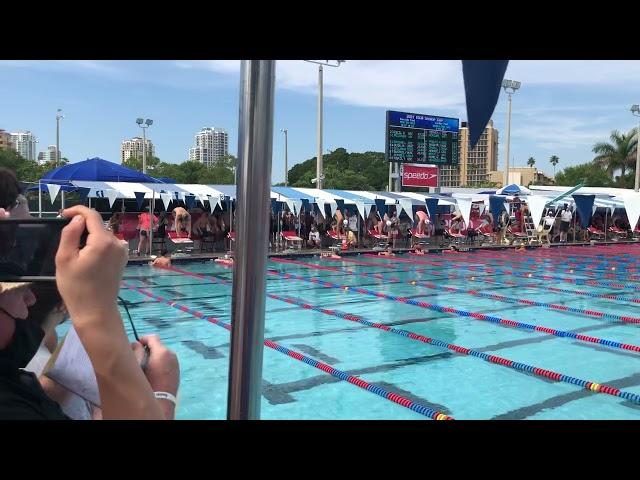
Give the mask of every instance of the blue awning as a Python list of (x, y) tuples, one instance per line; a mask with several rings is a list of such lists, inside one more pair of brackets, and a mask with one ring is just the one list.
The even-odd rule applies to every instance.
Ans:
[(331, 194), (342, 198), (346, 200), (350, 200), (354, 202), (358, 201), (368, 205), (372, 205), (375, 203), (372, 199), (358, 195), (352, 193), (347, 191), (342, 190), (330, 189), (326, 189), (325, 191)]
[(315, 203), (315, 198), (302, 192), (290, 187), (283, 187), (272, 187), (271, 190), (281, 195), (287, 199), (298, 200), (307, 200), (311, 203)]

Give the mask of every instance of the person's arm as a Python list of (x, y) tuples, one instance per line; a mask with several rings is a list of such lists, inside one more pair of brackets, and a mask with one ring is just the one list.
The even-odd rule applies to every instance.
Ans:
[[(59, 248), (56, 257), (56, 282), (79, 337), (92, 363), (96, 376), (105, 419), (163, 419), (164, 415), (144, 374), (129, 344), (116, 302), (123, 270), (127, 259), (124, 245), (104, 229), (97, 213), (81, 205), (65, 210), (65, 217), (73, 217), (72, 221), (62, 230)], [(79, 249), (80, 238), (86, 227), (89, 233), (85, 248)]]

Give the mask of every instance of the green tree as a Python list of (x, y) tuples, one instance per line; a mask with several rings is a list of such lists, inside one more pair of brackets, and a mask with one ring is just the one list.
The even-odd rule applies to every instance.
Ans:
[(554, 178), (555, 176), (555, 170), (556, 166), (559, 162), (559, 158), (555, 155), (552, 155), (549, 160), (552, 165), (553, 165), (554, 171)]
[(605, 168), (611, 179), (615, 181), (615, 171), (620, 171), (620, 177), (624, 178), (628, 169), (635, 171), (635, 154), (637, 146), (637, 129), (635, 128), (625, 134), (615, 130), (610, 134), (610, 143), (604, 142), (600, 142), (595, 144), (592, 151), (598, 155), (593, 159), (593, 162)]
[(592, 162), (582, 164), (565, 168), (555, 176), (555, 181), (556, 185), (565, 186), (574, 186), (582, 182), (587, 186), (594, 187), (608, 187), (612, 186), (612, 182), (606, 170), (602, 167)]
[[(348, 153), (345, 148), (338, 148), (323, 157), (323, 173), (325, 177), (324, 186), (328, 188), (363, 190), (368, 189), (385, 190), (388, 179), (388, 166), (383, 152)], [(311, 180), (316, 177), (316, 156), (291, 167), (288, 173), (289, 185), (293, 187), (313, 187)]]
[[(122, 162), (123, 166), (142, 172), (143, 168), (143, 161), (142, 157), (132, 156)], [(146, 159), (147, 173), (153, 176), (157, 167), (161, 163), (159, 158), (151, 155), (147, 155)]]
[(534, 157), (529, 157), (528, 161), (527, 159), (527, 164), (529, 167), (533, 167), (534, 166), (536, 161), (535, 161)]

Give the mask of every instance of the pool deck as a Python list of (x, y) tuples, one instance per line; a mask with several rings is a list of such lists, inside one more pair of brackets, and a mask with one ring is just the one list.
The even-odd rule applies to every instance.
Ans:
[[(586, 242), (553, 243), (549, 245), (525, 245), (526, 249), (545, 248), (551, 248), (573, 246), (600, 246), (626, 244), (635, 244), (640, 242), (639, 240), (621, 240), (619, 241)], [(218, 258), (223, 258), (228, 252), (217, 252), (195, 253), (172, 255), (171, 258), (172, 262), (206, 261)], [(324, 249), (292, 249), (276, 252), (269, 252), (267, 257), (302, 257), (317, 256), (323, 253), (331, 253), (330, 248)], [(474, 245), (461, 243), (456, 245), (461, 251), (484, 250), (499, 250), (520, 248), (520, 245)], [(365, 248), (352, 248), (346, 251), (338, 251), (339, 256), (347, 256), (379, 252), (383, 249)], [(150, 262), (152, 259), (149, 255), (131, 256), (127, 262), (133, 265)], [(444, 250), (449, 250), (450, 246), (423, 245), (424, 252), (434, 253), (438, 253)], [(394, 248), (394, 252), (404, 253), (413, 250), (410, 248), (399, 248)]]

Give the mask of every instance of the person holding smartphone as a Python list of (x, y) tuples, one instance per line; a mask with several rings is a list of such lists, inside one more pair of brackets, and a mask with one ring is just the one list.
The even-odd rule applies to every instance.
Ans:
[[(95, 371), (102, 405), (103, 419), (173, 419), (175, 412), (175, 397), (179, 383), (179, 365), (176, 355), (166, 348), (155, 335), (144, 337), (132, 347), (129, 343), (116, 301), (127, 256), (125, 246), (103, 227), (102, 220), (98, 213), (83, 206), (77, 206), (64, 211), (64, 216), (73, 220), (63, 229), (55, 260), (57, 288)], [(34, 374), (23, 370), (37, 351), (45, 335), (42, 325), (28, 318), (30, 309), (37, 301), (27, 283), (0, 283), (0, 419), (67, 419), (57, 403), (48, 397)], [(0, 168), (0, 222), (7, 218), (29, 218), (29, 213), (17, 201), (21, 189), (13, 172)], [(149, 348), (149, 358), (145, 371), (140, 366), (145, 346)], [(86, 247), (80, 248), (82, 235), (87, 230)]]

